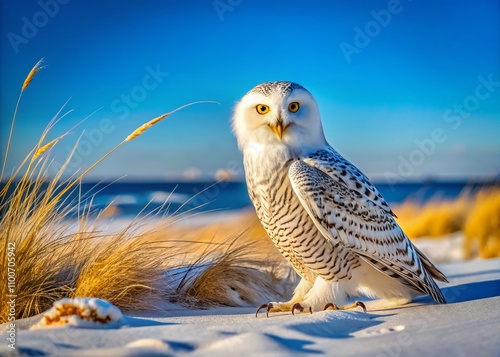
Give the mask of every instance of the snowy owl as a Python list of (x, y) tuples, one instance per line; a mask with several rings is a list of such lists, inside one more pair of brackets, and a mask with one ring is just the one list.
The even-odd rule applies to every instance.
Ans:
[(379, 192), (363, 173), (331, 147), (325, 139), (317, 103), (309, 92), (299, 84), (283, 81), (262, 83), (253, 88), (237, 103), (232, 120), (233, 129), (244, 158), (244, 166), (249, 195), (260, 221), (277, 248), (302, 278), (289, 302), (269, 302), (256, 310), (266, 309), (267, 313), (281, 311), (315, 311), (329, 308), (346, 309), (360, 306), (366, 311), (364, 303), (357, 301), (347, 307), (348, 298), (361, 295), (380, 299), (373, 306), (385, 307), (401, 305), (410, 302), (416, 295), (429, 294), (437, 303), (446, 303), (445, 298), (434, 280), (447, 281), (445, 276), (411, 242), (396, 222), (394, 214)]

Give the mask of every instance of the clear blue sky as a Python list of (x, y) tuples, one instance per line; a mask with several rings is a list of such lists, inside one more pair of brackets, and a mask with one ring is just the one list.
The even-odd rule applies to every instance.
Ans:
[(1, 0), (0, 146), (4, 153), (10, 122), (21, 84), (32, 66), (43, 56), (47, 67), (37, 75), (23, 95), (7, 170), (11, 171), (35, 143), (48, 122), (70, 97), (65, 110), (74, 110), (55, 127), (48, 139), (55, 138), (92, 113), (98, 111), (73, 130), (74, 134), (60, 143), (53, 152), (56, 161), (62, 161), (85, 129), (72, 168), (86, 167), (144, 122), (188, 102), (200, 100), (216, 100), (222, 105), (202, 104), (177, 113), (120, 149), (94, 170), (90, 177), (110, 179), (126, 175), (131, 179), (154, 179), (173, 178), (185, 172), (210, 174), (221, 168), (238, 168), (241, 160), (229, 122), (234, 103), (252, 87), (262, 81), (289, 80), (303, 84), (317, 98), (329, 143), (371, 177), (407, 180), (425, 177), (482, 177), (500, 174), (500, 6), (498, 0), (470, 1), (402, 0), (398, 1), (258, 1), (242, 0), (177, 1), (149, 0), (145, 1), (49, 0), (33, 1)]

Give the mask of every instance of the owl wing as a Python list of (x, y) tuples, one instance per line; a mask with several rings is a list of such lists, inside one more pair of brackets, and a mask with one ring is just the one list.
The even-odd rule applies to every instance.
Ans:
[(446, 277), (413, 245), (394, 219), (394, 215), (381, 195), (365, 176), (355, 167), (332, 150), (322, 150), (307, 158), (294, 162), (289, 168), (289, 177), (296, 195), (324, 237), (336, 244), (340, 243), (383, 273), (398, 279), (404, 283), (425, 294), (429, 294), (436, 302), (444, 303), (445, 299), (432, 277), (446, 281)]

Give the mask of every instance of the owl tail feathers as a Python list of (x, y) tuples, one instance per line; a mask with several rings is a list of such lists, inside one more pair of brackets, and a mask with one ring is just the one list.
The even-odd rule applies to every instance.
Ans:
[(444, 274), (426, 257), (417, 247), (413, 246), (425, 268), (430, 275), (435, 279), (444, 282), (449, 282)]
[(425, 289), (428, 294), (439, 304), (443, 304), (447, 303), (447, 302), (442, 292), (432, 277), (428, 275), (430, 274), (426, 274), (426, 278), (425, 280), (426, 284)]
[(445, 303), (447, 302), (442, 292), (436, 283), (434, 279), (445, 282), (448, 282), (447, 278), (417, 247), (413, 246), (423, 265), (425, 273), (425, 289), (428, 294), (438, 303)]

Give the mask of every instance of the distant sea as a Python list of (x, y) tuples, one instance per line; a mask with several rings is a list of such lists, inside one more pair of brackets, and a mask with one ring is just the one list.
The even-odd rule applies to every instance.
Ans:
[[(251, 203), (248, 196), (245, 183), (241, 182), (226, 182), (209, 182), (170, 183), (162, 182), (125, 182), (103, 183), (82, 183), (81, 188), (73, 192), (66, 201), (75, 213), (79, 194), (82, 198), (80, 207), (91, 205), (91, 211), (96, 214), (108, 206), (112, 206), (112, 214), (124, 217), (132, 217), (138, 215), (143, 215), (160, 210), (171, 214), (189, 211), (193, 212), (235, 210), (250, 207)], [(423, 182), (389, 184), (385, 183), (375, 184), (389, 204), (397, 204), (409, 199), (422, 203), (426, 202), (432, 199), (455, 199), (465, 190), (477, 191), (480, 187), (495, 185), (495, 183), (444, 182), (427, 181)]]

